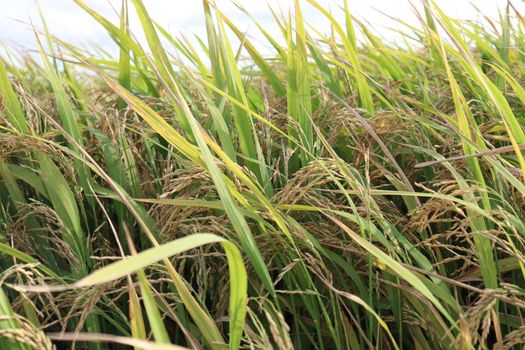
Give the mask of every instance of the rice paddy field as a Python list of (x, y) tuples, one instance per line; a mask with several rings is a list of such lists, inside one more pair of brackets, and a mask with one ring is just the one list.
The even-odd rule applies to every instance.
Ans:
[[(7, 47), (0, 61), (0, 349), (44, 349), (319, 349), (522, 349), (525, 345), (525, 155), (525, 20), (511, 3), (501, 9), (498, 20), (465, 23), (448, 16), (431, 1), (424, 1), (417, 27), (401, 22), (398, 41), (383, 40), (369, 25), (353, 17), (345, 0), (329, 10), (313, 0), (296, 0), (290, 11), (269, 8), (281, 35), (272, 35), (254, 18), (253, 25), (272, 50), (268, 53), (209, 0), (202, 1), (207, 36), (195, 40), (173, 35), (151, 18), (142, 0), (122, 1), (119, 22), (109, 21), (82, 0), (72, 0), (108, 32), (118, 48), (117, 56), (71, 45), (45, 26), (33, 27), (37, 51), (26, 53)], [(330, 24), (322, 30), (303, 21), (302, 10), (311, 7)], [(129, 27), (128, 13), (138, 15), (140, 26)]]

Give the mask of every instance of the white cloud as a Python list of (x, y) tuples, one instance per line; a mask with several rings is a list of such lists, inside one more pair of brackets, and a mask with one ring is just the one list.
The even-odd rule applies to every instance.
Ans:
[[(111, 40), (101, 27), (71, 0), (40, 0), (39, 3), (52, 33), (67, 41), (77, 44), (95, 43), (106, 49), (115, 48)], [(151, 16), (173, 34), (179, 33), (205, 35), (204, 22), (202, 12), (202, 4), (200, 0), (144, 0)], [(28, 26), (14, 20), (12, 18), (28, 22), (29, 17), (36, 24), (41, 24), (35, 0), (0, 0), (0, 39), (25, 47), (34, 47), (33, 34)], [(389, 33), (384, 27), (397, 26), (395, 22), (377, 11), (378, 10), (409, 23), (417, 23), (408, 0), (348, 0), (353, 14), (371, 23), (375, 31), (382, 33)], [(293, 0), (238, 0), (269, 32), (278, 35), (278, 30), (267, 7), (267, 3), (274, 8), (282, 7), (285, 11), (293, 4)], [(435, 0), (448, 14), (461, 19), (479, 19), (480, 15), (474, 10), (470, 0)], [(248, 30), (249, 34), (260, 38), (254, 25), (232, 4), (231, 0), (216, 0), (217, 6), (243, 30)], [(94, 8), (108, 18), (116, 22), (118, 17), (113, 8), (119, 8), (121, 0), (85, 0), (88, 5)], [(306, 2), (302, 0), (305, 20), (319, 30), (328, 31), (325, 19)], [(508, 0), (475, 0), (475, 5), (485, 14), (497, 17), (498, 8), (503, 8)], [(336, 16), (341, 15), (338, 5), (343, 1), (318, 0), (321, 4), (328, 5)], [(525, 3), (515, 1), (515, 6), (525, 13)], [(136, 16), (132, 15), (132, 28), (139, 28)], [(140, 33), (136, 33), (140, 39)], [(418, 0), (413, 1), (419, 4)]]

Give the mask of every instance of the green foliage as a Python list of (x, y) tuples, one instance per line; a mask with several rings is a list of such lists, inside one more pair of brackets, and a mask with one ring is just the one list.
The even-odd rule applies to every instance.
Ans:
[[(499, 22), (465, 23), (449, 17), (431, 1), (423, 1), (419, 28), (399, 21), (401, 39), (394, 44), (384, 41), (365, 22), (353, 17), (346, 0), (339, 4), (343, 22), (315, 0), (295, 1), (289, 12), (268, 9), (282, 35), (275, 37), (243, 9), (274, 53), (261, 52), (257, 42), (208, 0), (202, 2), (207, 39), (174, 36), (151, 18), (142, 0), (122, 0), (117, 25), (81, 0), (72, 0), (108, 32), (119, 49), (117, 58), (102, 52), (95, 55), (61, 40), (46, 29), (35, 31), (38, 59), (9, 50), (0, 61), (0, 306), (0, 347), (12, 349), (50, 349), (56, 344), (94, 349), (353, 349), (518, 349), (524, 346), (525, 224), (525, 130), (525, 56), (522, 52), (525, 23), (510, 3), (500, 14)], [(327, 20), (328, 28), (313, 28), (301, 14), (308, 8)], [(138, 15), (141, 28), (129, 28), (129, 17)], [(147, 41), (138, 43), (133, 34), (142, 31)]]

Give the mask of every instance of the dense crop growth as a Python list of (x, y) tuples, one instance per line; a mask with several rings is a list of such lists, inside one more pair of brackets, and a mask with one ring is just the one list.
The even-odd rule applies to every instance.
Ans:
[[(311, 0), (297, 1), (289, 14), (270, 9), (282, 36), (275, 38), (254, 22), (273, 50), (273, 55), (262, 54), (257, 44), (208, 0), (203, 1), (207, 37), (197, 41), (171, 35), (151, 18), (141, 0), (123, 1), (119, 24), (104, 18), (81, 0), (73, 0), (111, 35), (120, 51), (118, 57), (91, 53), (60, 40), (60, 34), (34, 28), (38, 54), (23, 55), (10, 49), (0, 62), (0, 349), (8, 349), (280, 349), (521, 349), (525, 341), (525, 185), (524, 180), (525, 104), (525, 22), (511, 4), (501, 11), (500, 19), (471, 24), (450, 18), (430, 1), (419, 14), (420, 27), (405, 25), (396, 44), (386, 43), (364, 23), (352, 17), (345, 1), (330, 10)], [(326, 33), (305, 23), (300, 11), (308, 5), (329, 23)], [(142, 27), (128, 28), (128, 11), (137, 13)], [(344, 15), (342, 21), (335, 20), (332, 10)], [(134, 39), (140, 31), (145, 35), (145, 42)]]

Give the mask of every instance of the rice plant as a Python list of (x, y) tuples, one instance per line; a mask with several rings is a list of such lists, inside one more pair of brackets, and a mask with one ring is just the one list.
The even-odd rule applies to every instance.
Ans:
[[(41, 26), (29, 25), (35, 36), (36, 50), (30, 54), (6, 46), (0, 61), (0, 349), (352, 349), (521, 349), (525, 344), (525, 176), (525, 53), (525, 20), (511, 2), (500, 11), (499, 21), (465, 22), (449, 16), (430, 0), (413, 7), (420, 21), (417, 27), (401, 21), (398, 41), (387, 41), (350, 12), (347, 0), (327, 9), (314, 0), (295, 0), (289, 11), (268, 7), (281, 36), (273, 36), (238, 3), (272, 50), (268, 53), (210, 0), (202, 0), (206, 36), (191, 41), (186, 35), (173, 35), (151, 18), (142, 0), (122, 0), (118, 24), (103, 16), (82, 0), (71, 0), (110, 35), (119, 52), (116, 58), (102, 50), (89, 51), (66, 42), (48, 30), (43, 13)], [(304, 8), (314, 9), (330, 27), (314, 29), (303, 17)], [(140, 27), (130, 27), (129, 13), (138, 15)]]

